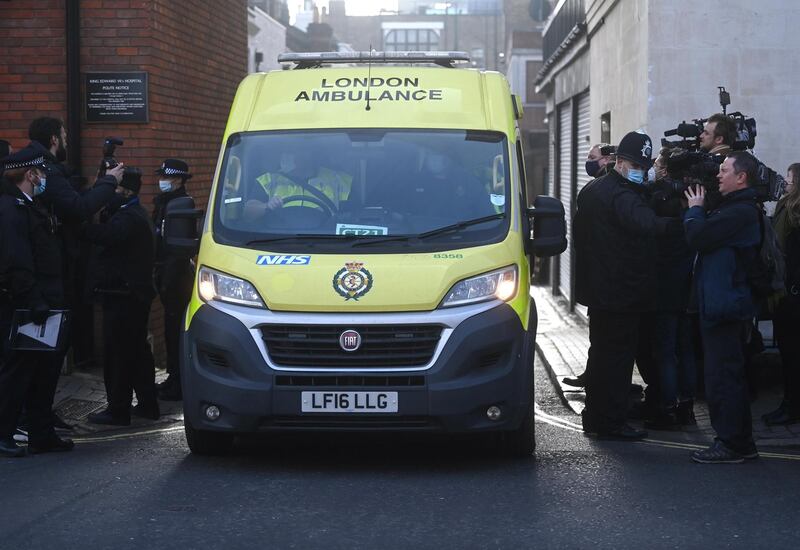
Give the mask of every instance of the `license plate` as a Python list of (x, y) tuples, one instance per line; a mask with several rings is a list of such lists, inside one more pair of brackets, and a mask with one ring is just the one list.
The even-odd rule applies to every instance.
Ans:
[(301, 412), (353, 413), (398, 413), (398, 392), (301, 392)]

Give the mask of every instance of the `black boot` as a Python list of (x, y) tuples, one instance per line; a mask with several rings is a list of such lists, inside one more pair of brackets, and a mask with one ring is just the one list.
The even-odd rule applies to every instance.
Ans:
[(26, 452), (25, 448), (18, 446), (13, 438), (0, 438), (0, 457), (21, 457), (25, 456)]
[(29, 453), (38, 454), (50, 452), (64, 452), (71, 451), (74, 447), (74, 443), (71, 439), (65, 438), (61, 438), (54, 432), (42, 439), (31, 439), (28, 446)]
[(800, 407), (794, 405), (790, 402), (786, 400), (783, 400), (780, 406), (776, 410), (762, 416), (762, 419), (767, 426), (771, 426), (792, 424), (800, 421)]
[(130, 426), (130, 415), (115, 414), (108, 408), (100, 412), (90, 414), (87, 419), (89, 423), (102, 425), (125, 426)]
[(158, 399), (165, 401), (182, 401), (182, 393), (181, 388), (180, 381), (173, 377), (173, 382), (158, 391)]
[(693, 409), (693, 400), (687, 400), (685, 401), (680, 401), (675, 412), (678, 423), (682, 426), (695, 426), (697, 423)]
[(571, 386), (580, 388), (585, 387), (586, 383), (585, 371), (584, 373), (575, 377), (565, 377), (562, 381), (563, 384)]
[(676, 411), (675, 407), (667, 407), (669, 408), (659, 410), (653, 415), (645, 419), (644, 426), (649, 429), (660, 430), (674, 430), (680, 428), (676, 415)]
[(160, 412), (159, 407), (157, 402), (149, 405), (138, 404), (134, 407), (132, 407), (131, 411), (132, 415), (142, 418), (153, 420), (158, 420), (160, 417)]

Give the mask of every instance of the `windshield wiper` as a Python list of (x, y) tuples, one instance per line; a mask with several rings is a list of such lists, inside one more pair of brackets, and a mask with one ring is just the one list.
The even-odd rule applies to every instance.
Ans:
[(355, 243), (351, 246), (357, 247), (396, 241), (420, 240), (450, 232), (457, 231), (470, 226), (476, 225), (490, 221), (504, 218), (506, 213), (498, 213), (491, 215), (474, 219), (466, 220), (415, 235), (410, 235), (381, 238), (372, 238)]
[(346, 235), (324, 234), (294, 234), (290, 235), (277, 237), (257, 239), (252, 240), (245, 243), (245, 246), (264, 244), (290, 240), (337, 240), (350, 241), (360, 238), (360, 236), (348, 234)]

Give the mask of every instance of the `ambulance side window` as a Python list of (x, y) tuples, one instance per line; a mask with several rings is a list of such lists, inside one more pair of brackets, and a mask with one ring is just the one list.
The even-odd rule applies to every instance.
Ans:
[(516, 153), (518, 164), (520, 186), (522, 197), (522, 203), (526, 208), (530, 206), (527, 194), (527, 183), (524, 162), (524, 157), (521, 142), (518, 138), (516, 145)]

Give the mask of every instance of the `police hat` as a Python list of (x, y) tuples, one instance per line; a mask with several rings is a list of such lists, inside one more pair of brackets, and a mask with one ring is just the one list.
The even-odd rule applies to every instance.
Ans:
[(119, 185), (122, 187), (132, 191), (136, 194), (139, 193), (141, 186), (141, 180), (142, 176), (141, 171), (137, 168), (126, 166), (124, 169), (122, 179)]
[(190, 179), (192, 176), (189, 171), (189, 167), (187, 163), (179, 159), (175, 159), (169, 158), (164, 161), (159, 169), (156, 170), (155, 173), (165, 175), (171, 177), (180, 177), (186, 179)]
[(3, 170), (6, 171), (22, 168), (27, 168), (31, 167), (40, 168), (45, 168), (45, 159), (41, 150), (36, 150), (29, 145), (22, 149), (8, 156), (3, 159)]
[(624, 136), (616, 150), (616, 157), (625, 159), (635, 163), (641, 166), (646, 170), (650, 168), (653, 164), (652, 155), (652, 141), (648, 135), (638, 132), (630, 132)]

